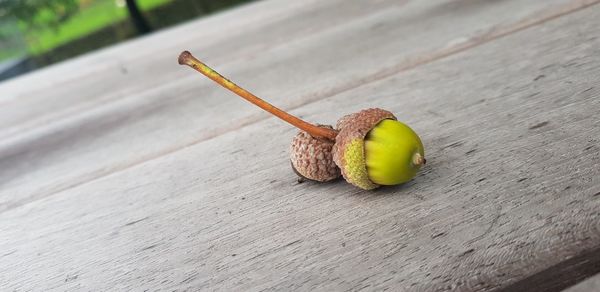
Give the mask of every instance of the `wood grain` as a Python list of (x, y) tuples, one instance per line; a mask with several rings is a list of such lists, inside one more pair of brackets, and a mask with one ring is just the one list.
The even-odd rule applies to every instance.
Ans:
[[(0, 143), (0, 210), (7, 210), (179, 150), (264, 119), (266, 115), (186, 69), (177, 67), (171, 56), (176, 57), (179, 52), (170, 52), (167, 45), (166, 51), (157, 50), (159, 56), (121, 82), (113, 81), (114, 70), (93, 72), (103, 83), (94, 82), (97, 88), (84, 81), (82, 85), (56, 86), (52, 90), (36, 89), (3, 106), (4, 114), (0, 115), (9, 126), (3, 127), (5, 135)], [(300, 17), (293, 17), (289, 28), (279, 27), (270, 22), (262, 23), (251, 35), (262, 33), (259, 28), (274, 26), (248, 50), (242, 50), (242, 55), (261, 50), (261, 55), (225, 64), (217, 68), (261, 96), (285, 108), (296, 108), (389, 76), (395, 73), (451, 55), (521, 29), (585, 7), (594, 1), (565, 1), (537, 2), (512, 0), (480, 2), (465, 1), (453, 2), (402, 2), (386, 1), (359, 13), (369, 3), (355, 4), (340, 10), (334, 5), (299, 10)], [(276, 41), (287, 31), (301, 26), (299, 21), (326, 7), (348, 17), (337, 16), (337, 21), (327, 22), (327, 13), (318, 14), (315, 24), (296, 34), (292, 41), (282, 42)], [(222, 45), (225, 54), (247, 42), (248, 38), (231, 37), (209, 45), (205, 50), (217, 56)], [(122, 59), (132, 68), (144, 63), (144, 58)], [(261, 41), (281, 44), (263, 49), (257, 48)], [(158, 35), (157, 40), (149, 38), (145, 44), (149, 47), (166, 36)], [(150, 89), (133, 93), (142, 84)], [(94, 80), (81, 75), (78, 80)], [(129, 57), (128, 50), (122, 49), (122, 54)]]
[[(371, 192), (361, 191), (341, 181), (326, 184), (296, 183), (288, 164), (287, 147), (294, 130), (274, 119), (263, 120), (117, 172), (0, 213), (0, 286), (9, 290), (199, 290), (251, 291), (268, 290), (346, 290), (487, 291), (522, 287), (527, 279), (557, 284), (542, 286), (550, 291), (566, 288), (570, 281), (552, 281), (554, 267), (578, 272), (581, 278), (597, 273), (597, 253), (600, 247), (600, 124), (597, 114), (600, 103), (600, 10), (595, 5), (582, 11), (563, 16), (461, 52), (300, 107), (293, 112), (310, 120), (332, 123), (342, 114), (373, 106), (389, 109), (419, 132), (424, 142), (429, 165), (415, 180), (405, 185)], [(591, 262), (572, 260), (586, 254)], [(122, 135), (112, 143), (126, 143)]]

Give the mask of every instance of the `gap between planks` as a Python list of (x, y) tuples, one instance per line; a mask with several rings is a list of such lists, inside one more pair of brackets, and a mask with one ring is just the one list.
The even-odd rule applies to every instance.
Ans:
[[(389, 66), (367, 76), (347, 82), (324, 92), (308, 95), (299, 102), (286, 108), (287, 112), (335, 95), (358, 88), (365, 85), (376, 82), (399, 73), (449, 57), (507, 36), (587, 8), (600, 3), (600, 0), (579, 1), (558, 7), (553, 10), (543, 12), (534, 18), (521, 20), (504, 26), (493, 27), (484, 33), (452, 46), (435, 51), (427, 55), (415, 58)], [(17, 208), (36, 201), (114, 174), (187, 148), (203, 142), (265, 120), (271, 117), (269, 116), (255, 114), (244, 119), (235, 125), (217, 128), (195, 140), (169, 148), (153, 154), (131, 161), (126, 161), (109, 169), (95, 171), (81, 176), (79, 180), (54, 187), (44, 194), (7, 204), (1, 213)]]
[(583, 253), (542, 270), (503, 288), (497, 291), (517, 292), (538, 291), (561, 291), (585, 280), (592, 275), (600, 273), (600, 248), (597, 248)]

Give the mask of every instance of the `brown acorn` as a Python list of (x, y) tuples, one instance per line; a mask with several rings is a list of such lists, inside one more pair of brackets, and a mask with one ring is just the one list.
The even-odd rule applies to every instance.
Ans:
[(194, 57), (189, 52), (185, 51), (179, 55), (179, 64), (187, 65), (240, 96), (301, 130), (293, 139), (290, 148), (290, 156), (292, 167), (296, 173), (302, 177), (317, 181), (327, 181), (337, 178), (341, 173), (348, 182), (363, 189), (373, 189), (383, 185), (393, 185), (403, 183), (413, 178), (425, 162), (423, 146), (419, 137), (410, 127), (398, 121), (392, 113), (381, 109), (369, 109), (345, 116), (338, 121), (336, 130), (329, 126), (315, 125), (302, 120), (268, 103), (230, 81)]
[[(316, 138), (304, 131), (299, 131), (292, 141), (290, 148), (290, 155), (292, 168), (300, 177), (315, 181), (324, 182), (338, 178), (340, 175), (340, 170), (334, 162), (332, 152), (334, 145), (334, 141), (321, 138)], [(319, 125), (317, 126), (328, 128), (333, 130), (332, 126), (325, 126)]]

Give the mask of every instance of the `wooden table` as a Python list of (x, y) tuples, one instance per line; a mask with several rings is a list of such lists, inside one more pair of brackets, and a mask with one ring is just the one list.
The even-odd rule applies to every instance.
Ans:
[[(597, 0), (412, 1), (268, 0), (248, 5), (121, 44), (0, 84), (0, 291), (58, 290), (125, 291), (129, 290), (310, 291), (371, 290), (458, 291), (557, 291), (600, 272), (600, 6)], [(310, 121), (331, 124), (344, 114), (373, 106), (390, 110), (422, 136), (428, 164), (414, 180), (402, 186), (362, 191), (340, 180), (332, 183), (299, 183), (289, 166), (288, 145), (296, 130), (262, 112), (175, 61), (179, 53), (186, 48), (213, 67), (264, 98)]]

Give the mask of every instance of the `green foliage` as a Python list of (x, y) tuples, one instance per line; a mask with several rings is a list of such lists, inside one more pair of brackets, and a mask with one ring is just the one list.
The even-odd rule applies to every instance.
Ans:
[[(0, 51), (8, 51), (8, 46), (1, 41), (24, 37), (28, 45), (28, 52), (35, 55), (41, 54), (63, 44), (93, 32), (113, 23), (126, 19), (128, 15), (126, 7), (117, 7), (115, 0), (0, 0), (0, 23), (4, 29), (0, 29), (0, 42), (3, 46)], [(141, 10), (148, 10), (166, 3), (172, 0), (138, 0)], [(15, 19), (19, 27), (5, 25), (1, 23), (13, 23)], [(2, 52), (0, 56), (9, 54)]]
[[(0, 0), (0, 61), (8, 58), (29, 55), (38, 56), (43, 55), (57, 48), (115, 24), (121, 23), (130, 16), (123, 0)], [(190, 5), (196, 8), (199, 16), (205, 5), (210, 2), (210, 11), (216, 10), (235, 3), (249, 2), (249, 0), (186, 0)], [(148, 11), (176, 0), (137, 0), (137, 4), (142, 11)], [(129, 38), (123, 26), (115, 26), (115, 32), (113, 42)], [(165, 16), (161, 20), (165, 19), (178, 18), (177, 13)], [(177, 22), (172, 20), (169, 24)], [(158, 24), (155, 28), (161, 28)], [(202, 9), (197, 8), (199, 5)], [(185, 20), (189, 18), (181, 18)]]
[[(101, 0), (97, 1), (88, 1), (87, 5), (82, 4), (80, 11), (61, 24), (57, 30), (46, 27), (37, 28), (27, 33), (27, 37), (30, 45), (30, 52), (37, 55), (43, 53), (63, 44), (81, 37), (119, 21), (128, 18), (127, 7), (118, 7), (113, 0)], [(172, 0), (138, 0), (141, 10), (148, 10), (164, 4)]]
[[(0, 22), (3, 26), (0, 30), (0, 43), (3, 47), (0, 51), (0, 60), (17, 56), (21, 56), (25, 54), (25, 44), (23, 38), (32, 32), (42, 29), (57, 31), (62, 23), (66, 21), (78, 11), (79, 5), (79, 0), (0, 0)], [(28, 37), (26, 42), (30, 42)]]
[(0, 16), (12, 16), (19, 20), (19, 23), (24, 26), (26, 30), (29, 30), (43, 28), (51, 28), (56, 30), (60, 24), (68, 19), (78, 11), (79, 5), (79, 0), (0, 0)]

